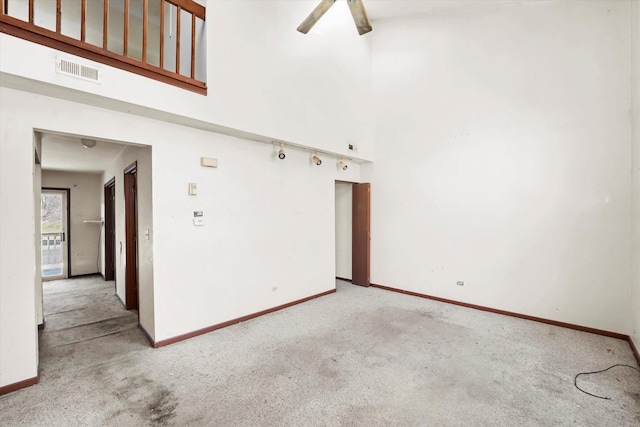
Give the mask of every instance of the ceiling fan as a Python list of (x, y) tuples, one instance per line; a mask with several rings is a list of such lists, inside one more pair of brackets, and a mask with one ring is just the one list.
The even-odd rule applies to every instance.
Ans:
[[(359, 34), (362, 35), (372, 31), (372, 27), (363, 4), (363, 0), (347, 0), (348, 5), (352, 15)], [(322, 0), (318, 5), (304, 21), (298, 26), (297, 31), (306, 34), (337, 0)]]

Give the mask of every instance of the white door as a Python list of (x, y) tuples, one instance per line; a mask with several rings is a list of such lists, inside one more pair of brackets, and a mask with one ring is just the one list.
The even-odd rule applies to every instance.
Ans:
[(42, 262), (42, 280), (52, 280), (66, 278), (68, 277), (68, 232), (67, 228), (68, 220), (68, 203), (66, 190), (61, 190), (43, 189), (41, 193), (41, 240)]

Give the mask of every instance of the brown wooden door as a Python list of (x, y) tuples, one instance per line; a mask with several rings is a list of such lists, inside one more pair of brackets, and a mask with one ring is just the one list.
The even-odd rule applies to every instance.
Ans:
[(104, 186), (105, 214), (105, 222), (104, 226), (105, 238), (105, 245), (104, 249), (105, 259), (105, 270), (104, 272), (105, 280), (114, 280), (115, 276), (115, 178), (113, 178)]
[(362, 184), (353, 184), (352, 199), (352, 283), (358, 285), (370, 287), (370, 183), (364, 183)]
[(136, 189), (137, 185), (137, 164), (134, 163), (125, 169), (124, 178), (125, 211), (126, 256), (125, 277), (126, 309), (138, 309), (138, 267), (137, 244), (137, 193)]

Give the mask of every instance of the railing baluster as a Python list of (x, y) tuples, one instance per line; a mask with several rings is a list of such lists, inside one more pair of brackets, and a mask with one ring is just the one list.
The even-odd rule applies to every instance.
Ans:
[(177, 11), (176, 20), (177, 18), (176, 33), (176, 74), (180, 74), (180, 48), (181, 26), (181, 10), (182, 10), (180, 6), (177, 7)]
[(124, 29), (123, 33), (123, 54), (124, 56), (128, 56), (128, 41), (129, 19), (129, 0), (124, 0), (124, 16), (123, 25)]
[(160, 19), (160, 38), (159, 67), (164, 70), (164, 33), (165, 23), (164, 25), (165, 19), (164, 15), (165, 7), (165, 0), (161, 0)]
[(81, 41), (85, 42), (86, 38), (86, 20), (87, 4), (87, 0), (82, 0), (81, 9)]
[(143, 0), (143, 29), (142, 52), (142, 61), (146, 63), (147, 61), (147, 54), (148, 20), (148, 0)]
[(61, 17), (62, 11), (61, 0), (57, 0), (56, 3), (56, 32), (60, 34), (61, 32)]
[(104, 49), (108, 49), (108, 18), (109, 4), (109, 0), (104, 0), (103, 15), (103, 47)]
[[(201, 62), (197, 41), (200, 34), (197, 29), (199, 24), (198, 18), (205, 16), (206, 8), (190, 0), (140, 0), (142, 14), (142, 46), (135, 45), (135, 58), (130, 58), (128, 48), (129, 36), (134, 37), (134, 23), (129, 15), (135, 13), (134, 4), (129, 0), (123, 0), (122, 4), (127, 10), (123, 32), (115, 37), (118, 43), (118, 52), (110, 51), (109, 24), (118, 21), (117, 13), (123, 13), (122, 9), (113, 7), (115, 21), (111, 20), (110, 14), (112, 3), (108, 0), (74, 0), (74, 10), (68, 9), (69, 2), (61, 0), (48, 0), (51, 6), (55, 5), (55, 24), (50, 21), (43, 26), (36, 25), (35, 20), (42, 13), (36, 0), (0, 0), (0, 33), (13, 34), (42, 45), (83, 57), (193, 91), (202, 94), (206, 94), (206, 82), (196, 80)], [(102, 23), (103, 27), (101, 44), (99, 32), (97, 40), (93, 40), (93, 6), (97, 6), (98, 30), (100, 23), (99, 11), (102, 4)], [(67, 32), (67, 21), (73, 16), (81, 21), (72, 23), (81, 33), (72, 35), (62, 34)], [(18, 1), (22, 4), (21, 19), (9, 15)], [(169, 62), (165, 61), (166, 53), (175, 50), (175, 67), (171, 56), (170, 70), (165, 68)], [(158, 31), (155, 27), (158, 17), (156, 13), (160, 13), (160, 32), (158, 42), (153, 32)], [(191, 24), (191, 32), (182, 37), (182, 26)], [(175, 28), (173, 16), (168, 20), (168, 6), (172, 14), (177, 12)], [(119, 49), (120, 37), (125, 36), (123, 50)], [(189, 13), (190, 17), (185, 14), (185, 19), (191, 18), (189, 22), (182, 19), (182, 11)], [(176, 40), (169, 39), (169, 33), (176, 32)], [(64, 11), (66, 28), (62, 28), (62, 15)], [(190, 49), (181, 44), (192, 42)], [(158, 46), (159, 42), (159, 58), (155, 57)], [(141, 54), (136, 53), (141, 46)], [(185, 61), (181, 61), (184, 53)], [(155, 10), (160, 5), (160, 11)], [(51, 245), (55, 244), (52, 238)]]
[(192, 19), (191, 30), (191, 71), (190, 76), (193, 80), (195, 77), (196, 54), (196, 47), (195, 49), (196, 39), (196, 18), (195, 14), (191, 14)]

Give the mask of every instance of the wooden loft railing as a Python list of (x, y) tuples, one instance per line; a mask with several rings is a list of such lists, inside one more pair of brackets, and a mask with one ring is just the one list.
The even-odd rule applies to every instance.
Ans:
[(0, 0), (0, 32), (8, 34), (56, 49), (151, 78), (206, 95), (205, 7), (191, 0)]

